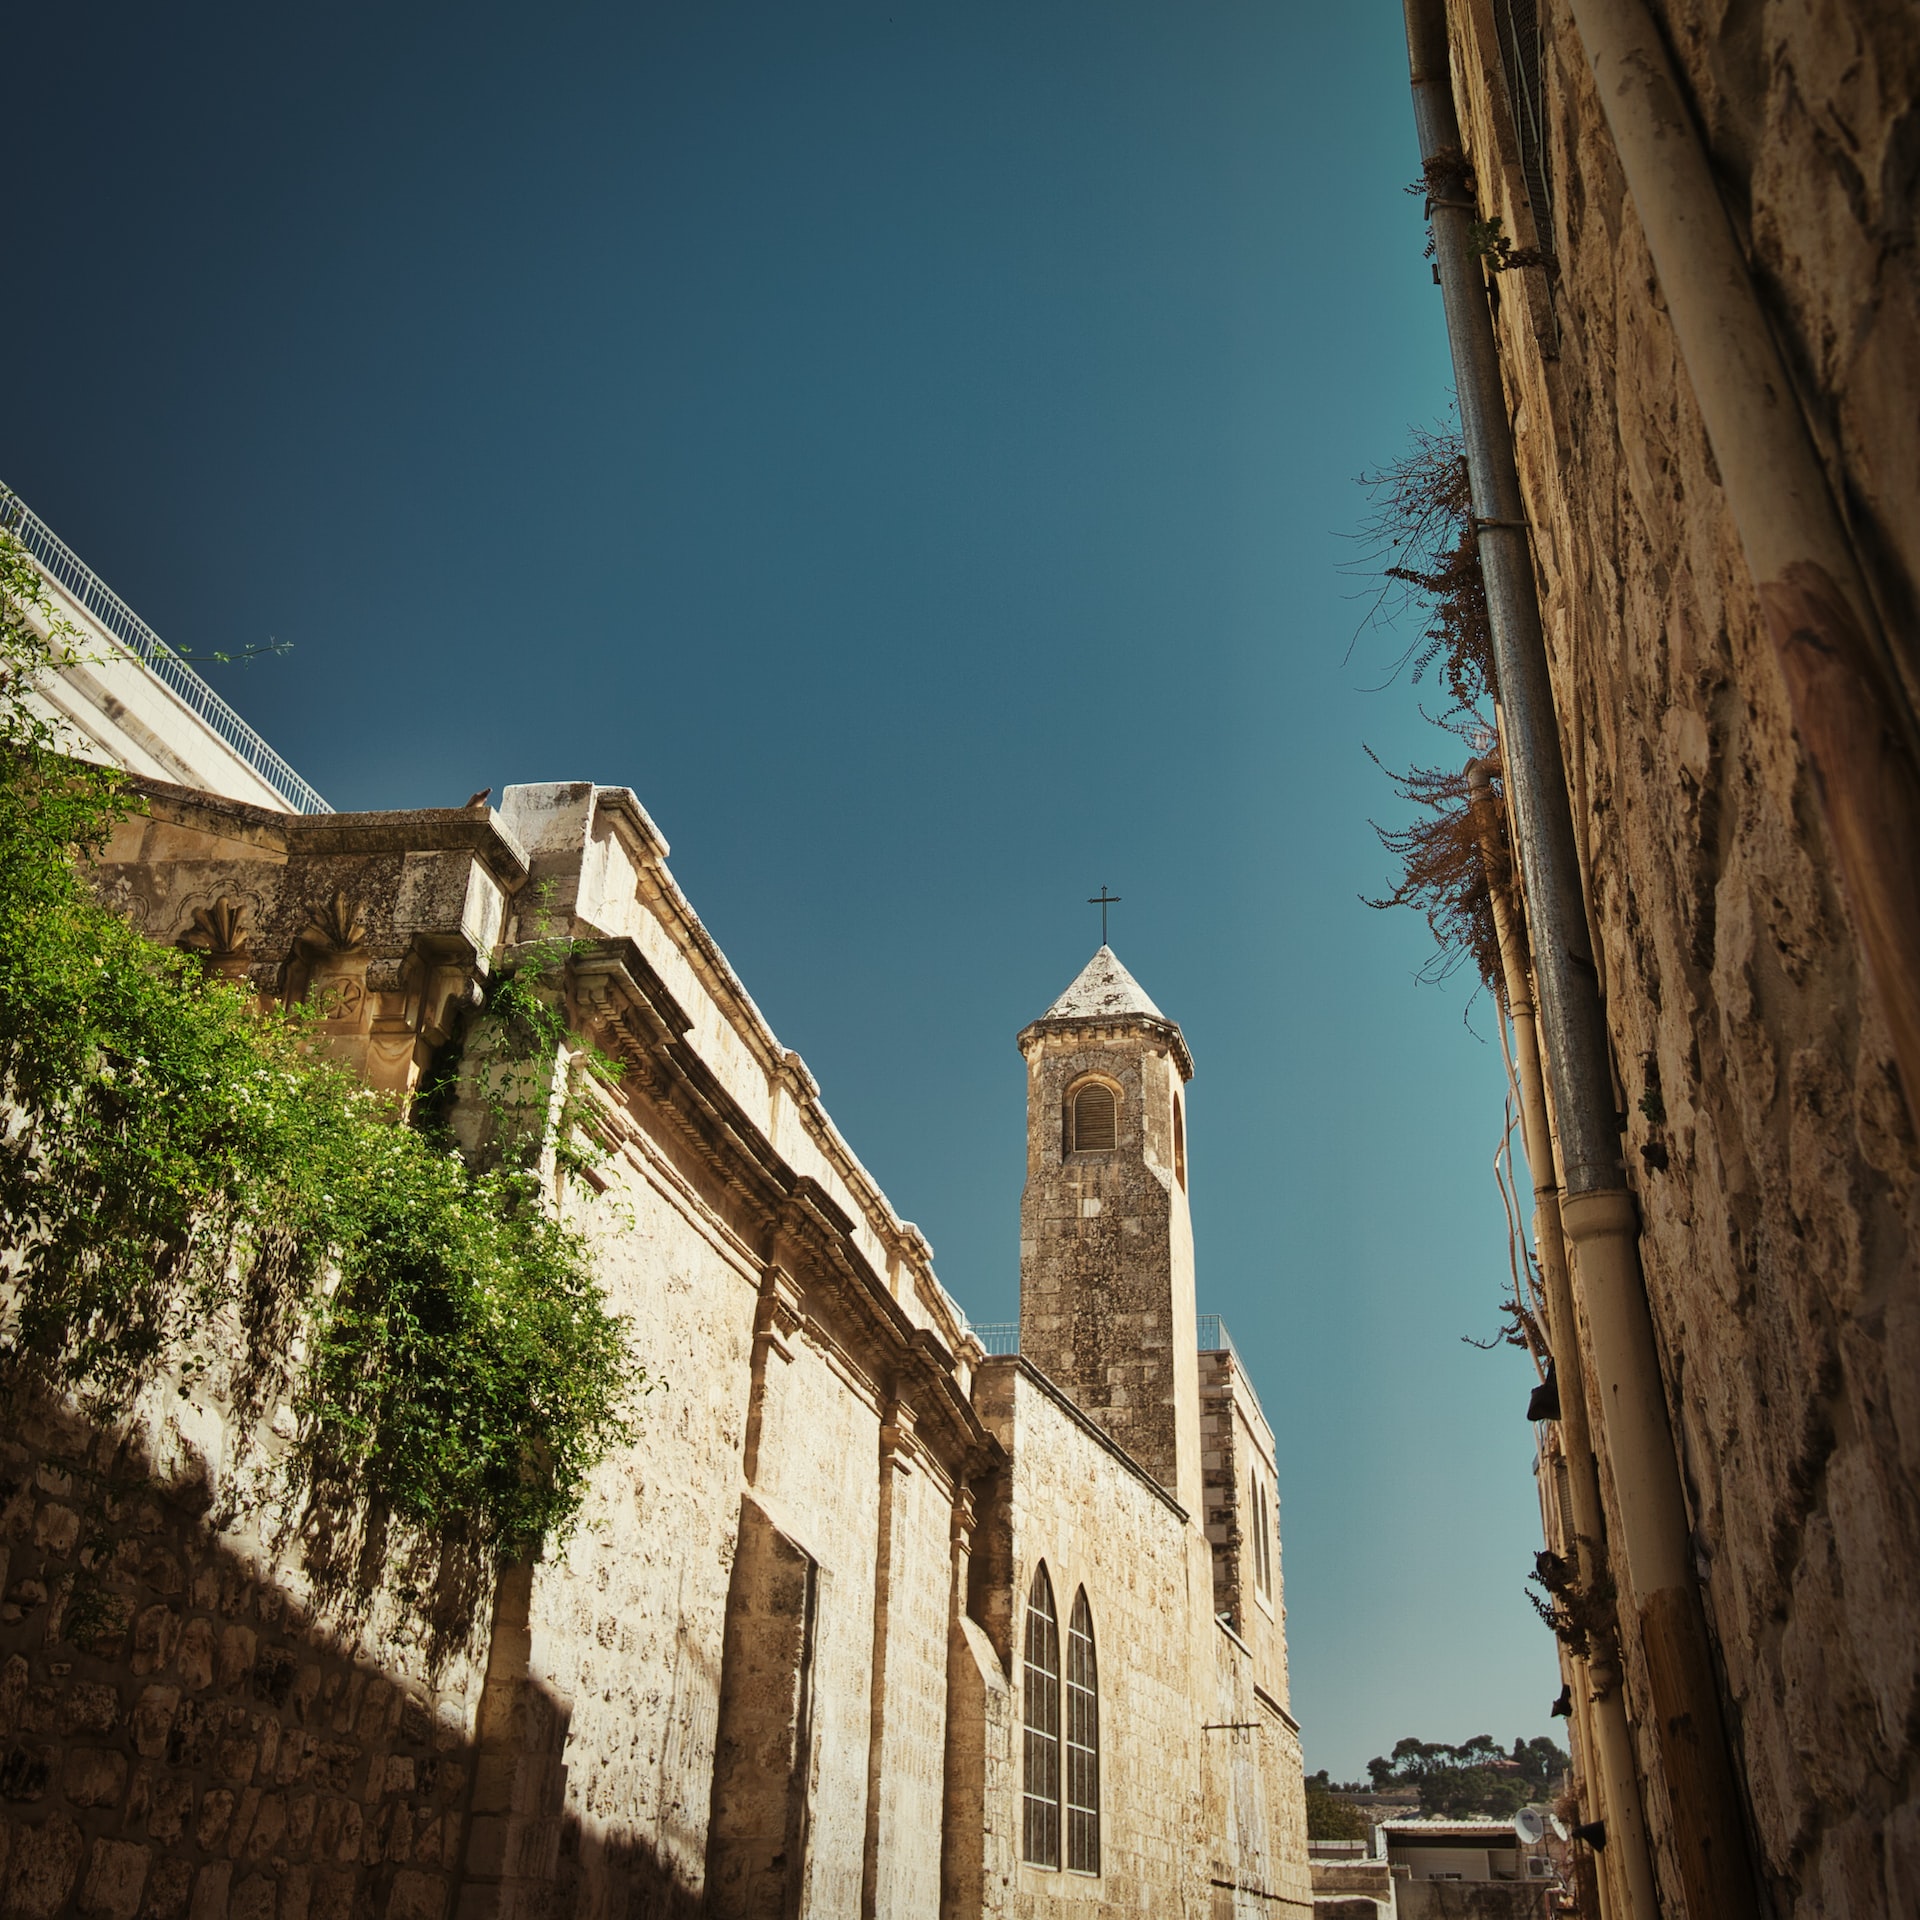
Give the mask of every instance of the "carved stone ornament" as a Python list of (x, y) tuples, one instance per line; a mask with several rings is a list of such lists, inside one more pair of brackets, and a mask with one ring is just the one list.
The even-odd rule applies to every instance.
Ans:
[(340, 889), (336, 888), (301, 936), (303, 940), (342, 952), (354, 950), (364, 944), (366, 936), (365, 919), (362, 910)]
[(350, 976), (320, 978), (313, 984), (310, 997), (320, 1019), (328, 1023), (357, 1022), (365, 1006), (366, 992), (363, 982)]
[(192, 909), (192, 927), (181, 936), (180, 945), (198, 952), (215, 962), (240, 958), (246, 953), (248, 937), (244, 924), (248, 911), (248, 903), (223, 894), (209, 905)]

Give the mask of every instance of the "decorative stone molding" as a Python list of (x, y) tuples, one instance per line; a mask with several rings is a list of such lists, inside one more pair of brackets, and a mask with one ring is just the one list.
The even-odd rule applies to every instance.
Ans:
[(787, 1269), (770, 1263), (763, 1276), (761, 1298), (757, 1309), (754, 1340), (757, 1358), (762, 1351), (770, 1352), (789, 1363), (794, 1357), (793, 1343), (805, 1324), (804, 1294)]
[(249, 938), (245, 923), (253, 903), (223, 892), (207, 906), (191, 908), (192, 926), (179, 937), (179, 946), (199, 954), (212, 972), (234, 981), (245, 980), (250, 968)]

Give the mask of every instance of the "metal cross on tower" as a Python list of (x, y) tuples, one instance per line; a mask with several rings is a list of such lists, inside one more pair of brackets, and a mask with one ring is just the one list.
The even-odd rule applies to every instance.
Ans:
[(1120, 903), (1121, 896), (1111, 896), (1103, 883), (1100, 895), (1089, 898), (1087, 903), (1101, 906), (1102, 915), (1102, 946), (1107, 946), (1107, 917), (1108, 909), (1111, 905)]

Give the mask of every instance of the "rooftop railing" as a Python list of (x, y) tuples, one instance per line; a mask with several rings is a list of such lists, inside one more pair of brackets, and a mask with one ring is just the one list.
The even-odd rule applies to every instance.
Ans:
[(301, 776), (126, 603), (12, 491), (0, 484), (0, 525), (17, 537), (45, 575), (108, 634), (137, 658), (230, 749), (297, 812), (320, 815), (334, 811), (314, 787)]
[(975, 1324), (971, 1329), (989, 1356), (1010, 1356), (1019, 1353), (1019, 1322)]
[(1245, 1369), (1222, 1317), (1216, 1314), (1198, 1315), (1197, 1350), (1204, 1353), (1227, 1352)]
[[(1020, 1350), (1019, 1323), (1013, 1322), (975, 1324), (971, 1330), (990, 1356), (1016, 1356)], [(1205, 1353), (1226, 1351), (1239, 1361), (1239, 1356), (1221, 1315), (1208, 1314), (1198, 1316), (1197, 1351)]]

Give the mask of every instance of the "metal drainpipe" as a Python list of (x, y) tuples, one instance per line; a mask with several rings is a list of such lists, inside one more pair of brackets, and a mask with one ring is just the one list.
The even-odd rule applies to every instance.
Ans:
[(1571, 0), (1572, 15), (1594, 72), (1602, 106), (1758, 595), (1873, 985), (1889, 1029), (1910, 1112), (1920, 1116), (1920, 776), (1920, 734), (1822, 465), (1654, 19), (1642, 0)]
[(1476, 208), (1465, 192), (1465, 167), (1453, 98), (1444, 0), (1404, 0), (1415, 114), (1432, 193), (1430, 212), (1453, 361), (1505, 728), (1508, 803), (1533, 935), (1536, 983), (1559, 1130), (1563, 1231), (1572, 1248), (1596, 1365), (1590, 1400), (1608, 1449), (1619, 1505), (1626, 1619), (1639, 1630), (1667, 1793), (1667, 1812), (1691, 1920), (1750, 1920), (1757, 1907), (1751, 1859), (1693, 1563), (1691, 1539), (1638, 1247), (1636, 1208), (1624, 1180), (1608, 1045), (1591, 950), (1522, 500), (1482, 268), (1467, 243)]
[[(1584, 1589), (1605, 1573), (1605, 1518), (1589, 1420), (1586, 1374), (1560, 1220), (1560, 1197), (1536, 1031), (1526, 931), (1517, 918), (1510, 889), (1501, 882), (1495, 833), (1498, 803), (1490, 785), (1496, 762), (1478, 758), (1467, 767), (1470, 799), (1479, 829), (1502, 968), (1507, 1015), (1513, 1024), (1523, 1143), (1535, 1195), (1534, 1242), (1546, 1293), (1549, 1335), (1561, 1408), (1559, 1423), (1568, 1481), (1578, 1575)], [(1632, 1920), (1658, 1920), (1658, 1904), (1621, 1674), (1616, 1667), (1570, 1658), (1575, 1686), (1587, 1695), (1583, 1720), (1594, 1736), (1588, 1753), (1596, 1765), (1609, 1841), (1602, 1869)]]

